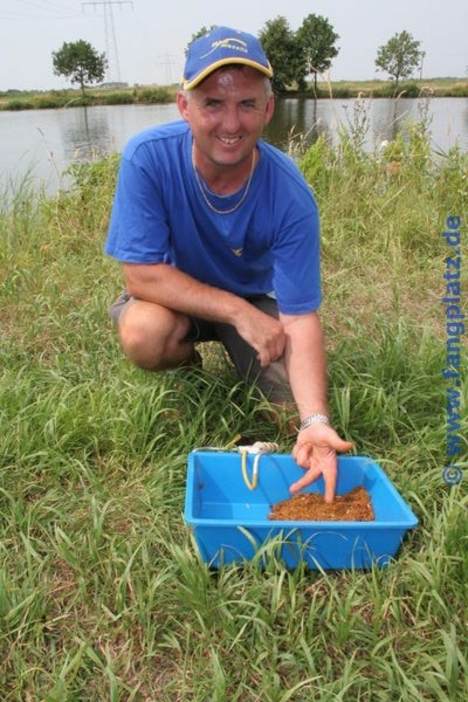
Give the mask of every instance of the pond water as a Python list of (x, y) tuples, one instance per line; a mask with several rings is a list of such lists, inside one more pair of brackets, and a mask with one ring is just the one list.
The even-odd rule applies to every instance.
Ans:
[[(176, 104), (166, 105), (124, 105), (15, 112), (0, 112), (0, 155), (1, 161), (0, 182), (19, 182), (29, 174), (35, 185), (43, 184), (50, 194), (68, 182), (63, 174), (67, 166), (74, 161), (86, 161), (107, 153), (121, 150), (130, 136), (149, 126), (178, 118)], [(434, 151), (445, 152), (457, 143), (466, 151), (468, 144), (468, 98), (402, 99), (398, 101), (387, 99), (361, 101), (354, 99), (317, 100), (294, 98), (285, 98), (277, 101), (275, 115), (264, 137), (281, 148), (286, 148), (289, 137), (298, 138), (302, 133), (310, 144), (321, 134), (336, 142), (340, 128), (351, 129), (362, 137), (365, 148), (372, 149), (385, 140), (392, 139), (399, 128), (410, 120), (428, 120)]]

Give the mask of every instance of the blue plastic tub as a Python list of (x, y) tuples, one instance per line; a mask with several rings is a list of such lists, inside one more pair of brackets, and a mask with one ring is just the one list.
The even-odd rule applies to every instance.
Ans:
[[(329, 569), (370, 568), (374, 562), (379, 568), (385, 566), (398, 551), (406, 531), (418, 525), (418, 520), (378, 464), (366, 457), (340, 457), (336, 494), (341, 495), (358, 486), (364, 486), (370, 494), (375, 517), (373, 522), (349, 521), (269, 521), (268, 516), (272, 504), (290, 497), (289, 486), (304, 473), (289, 455), (272, 454), (262, 455), (260, 462), (258, 487), (251, 492), (242, 479), (240, 454), (233, 452), (214, 452), (201, 450), (189, 454), (184, 518), (187, 524), (192, 528), (202, 559), (214, 568), (253, 558), (258, 549), (275, 538), (275, 552), (289, 568), (294, 568), (303, 560), (309, 569)], [(321, 478), (306, 490), (323, 494), (324, 484)], [(248, 468), (252, 470), (253, 456), (248, 456)]]

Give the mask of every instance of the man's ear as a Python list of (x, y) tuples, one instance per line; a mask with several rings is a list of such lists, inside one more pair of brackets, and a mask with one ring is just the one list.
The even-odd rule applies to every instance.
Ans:
[(178, 91), (176, 97), (176, 101), (179, 112), (181, 116), (184, 120), (188, 121), (188, 99), (184, 91)]
[(272, 119), (275, 107), (275, 99), (274, 95), (271, 95), (268, 100), (266, 105), (265, 112), (265, 125), (268, 125), (271, 120)]

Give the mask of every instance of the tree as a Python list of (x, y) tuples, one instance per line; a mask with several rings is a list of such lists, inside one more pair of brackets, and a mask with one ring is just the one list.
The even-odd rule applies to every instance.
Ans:
[(52, 53), (54, 70), (55, 75), (62, 75), (70, 78), (71, 83), (79, 83), (84, 97), (86, 84), (96, 82), (102, 81), (108, 64), (104, 53), (100, 54), (93, 48), (91, 44), (83, 40), (79, 40), (71, 43), (64, 42), (63, 46), (57, 51)]
[(417, 41), (406, 30), (396, 34), (384, 45), (379, 47), (376, 61), (375, 62), (377, 68), (386, 71), (395, 82), (395, 89), (397, 89), (400, 78), (406, 78), (410, 77), (416, 67), (419, 65), (421, 53), (419, 49), (421, 42)]
[(278, 92), (282, 92), (295, 81), (300, 85), (304, 78), (306, 70), (306, 65), (303, 52), (295, 34), (291, 30), (285, 17), (279, 16), (277, 18), (267, 21), (260, 33), (259, 38), (272, 66), (274, 73), (272, 80), (273, 88)]
[[(306, 67), (306, 74), (313, 74), (315, 94), (317, 93), (317, 73), (321, 73), (329, 68), (331, 64), (331, 60), (338, 54), (338, 48), (335, 47), (335, 42), (339, 39), (339, 35), (335, 33), (327, 18), (313, 14), (309, 14), (303, 21), (301, 26), (296, 32), (297, 39), (302, 48), (304, 55)], [(305, 86), (303, 80), (299, 87), (303, 89)]]
[(193, 34), (186, 48), (185, 49), (185, 55), (187, 55), (189, 46), (196, 40), (216, 29), (217, 25), (210, 25), (210, 27), (202, 26), (198, 31)]

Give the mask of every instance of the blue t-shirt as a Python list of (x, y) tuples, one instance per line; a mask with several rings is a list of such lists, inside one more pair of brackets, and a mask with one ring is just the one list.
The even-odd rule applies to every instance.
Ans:
[[(196, 181), (192, 159), (192, 133), (187, 122), (180, 121), (147, 129), (130, 140), (123, 154), (105, 252), (123, 262), (152, 264), (169, 263), (200, 281), (244, 297), (274, 292), (280, 312), (287, 314), (301, 314), (317, 309), (321, 300), (320, 281), (319, 226), (318, 210), (310, 189), (292, 160), (276, 148), (260, 140), (258, 146), (260, 156), (251, 181), (249, 192), (239, 208), (230, 214), (218, 214), (209, 208)], [(239, 203), (240, 192), (225, 197), (208, 192), (209, 201), (218, 209), (227, 210)]]

